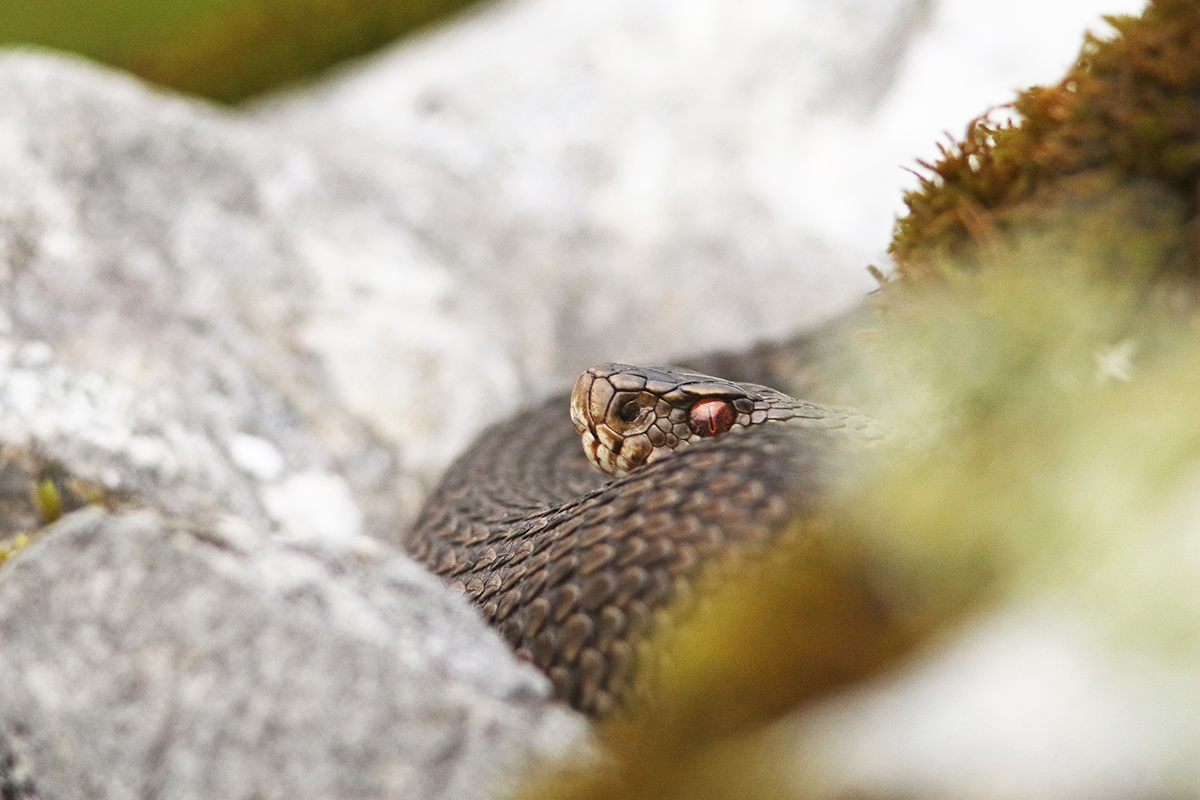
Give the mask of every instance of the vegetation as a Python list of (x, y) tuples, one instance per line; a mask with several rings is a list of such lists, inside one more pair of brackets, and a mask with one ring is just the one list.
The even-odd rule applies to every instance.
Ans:
[(33, 541), (42, 530), (68, 513), (92, 504), (111, 510), (126, 510), (137, 505), (130, 493), (109, 491), (96, 483), (73, 476), (60, 464), (28, 448), (10, 445), (0, 450), (0, 565), (16, 555)]
[(345, 59), (371, 51), (412, 30), (468, 5), (472, 0), (86, 0), (6, 0), (0, 4), (0, 44), (28, 44), (73, 51), (123, 69), (164, 86), (226, 102), (235, 102), (267, 90), (309, 77)]
[[(1104, 39), (1088, 35), (1078, 60), (1058, 85), (1023, 90), (1012, 105), (1021, 118), (1015, 124), (990, 124), (986, 116), (972, 123), (962, 141), (942, 148), (942, 158), (927, 167), (919, 188), (905, 197), (910, 212), (898, 222), (891, 250), (904, 277), (923, 277), (951, 259), (960, 267), (976, 266), (979, 246), (1015, 230), (1027, 230), (1047, 207), (1082, 207), (1124, 186), (1153, 187), (1161, 202), (1188, 219), (1195, 217), (1200, 166), (1200, 8), (1194, 0), (1153, 0), (1140, 17), (1108, 17), (1118, 35)], [(1194, 253), (1197, 236), (1192, 234), (1184, 250), (1158, 246), (1159, 265), (1140, 265), (1196, 277), (1200, 273)], [(1110, 265), (1120, 275), (1122, 259)]]

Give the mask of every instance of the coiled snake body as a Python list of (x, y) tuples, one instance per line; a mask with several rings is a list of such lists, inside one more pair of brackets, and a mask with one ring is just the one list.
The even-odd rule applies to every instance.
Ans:
[[(750, 557), (768, 547), (785, 522), (809, 510), (824, 490), (831, 451), (845, 438), (871, 437), (870, 421), (849, 411), (806, 403), (754, 384), (736, 384), (686, 371), (603, 365), (583, 374), (572, 399), (559, 395), (487, 430), (449, 470), (423, 509), (407, 545), (415, 557), (464, 593), (519, 653), (549, 675), (557, 695), (578, 709), (601, 716), (620, 704), (632, 684), (640, 651), (667, 606), (687, 594), (705, 566), (734, 553)], [(617, 475), (604, 475), (588, 458)]]

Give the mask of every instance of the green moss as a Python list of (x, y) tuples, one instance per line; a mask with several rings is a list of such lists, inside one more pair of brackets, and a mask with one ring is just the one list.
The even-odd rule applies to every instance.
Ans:
[(123, 52), (112, 59), (113, 63), (146, 79), (184, 91), (227, 102), (238, 101), (270, 89), (302, 80), (349, 58), (368, 53), (421, 26), (468, 5), (472, 0), (255, 0), (198, 16), (185, 32)]
[(341, 61), (371, 51), (411, 31), (469, 5), (473, 0), (91, 0), (82, 4), (74, 0), (6, 0), (0, 4), (0, 44), (31, 44), (73, 51), (129, 71), (161, 85), (231, 103), (313, 75)]
[(129, 493), (109, 490), (98, 483), (73, 476), (62, 464), (46, 457), (34, 449), (10, 445), (0, 449), (0, 564), (11, 558), (35, 540), (42, 531), (68, 513), (93, 504), (114, 511), (136, 507), (142, 505)]
[[(1025, 225), (1044, 208), (1090, 201), (1095, 184), (1071, 179), (1102, 172), (1107, 188), (1128, 184), (1153, 186), (1188, 219), (1195, 219), (1197, 182), (1200, 177), (1200, 6), (1193, 0), (1153, 0), (1140, 17), (1107, 17), (1117, 34), (1107, 40), (1088, 35), (1079, 58), (1059, 85), (1022, 91), (1012, 106), (1021, 118), (1014, 124), (991, 124), (985, 116), (971, 123), (962, 141), (941, 148), (941, 157), (933, 163), (921, 162), (926, 171), (918, 189), (905, 195), (909, 213), (898, 221), (891, 250), (903, 278), (927, 278), (940, 272), (934, 265), (954, 262), (956, 269), (979, 267), (979, 248)], [(1192, 236), (1183, 255), (1161, 247), (1165, 260), (1150, 267), (1153, 272), (1200, 276)]]
[(20, 534), (0, 541), (0, 566), (13, 557), (30, 544), (30, 537), (25, 534)]
[(53, 480), (49, 478), (43, 478), (35, 484), (33, 492), (34, 503), (38, 511), (42, 525), (50, 524), (59, 519), (63, 513), (63, 500)]

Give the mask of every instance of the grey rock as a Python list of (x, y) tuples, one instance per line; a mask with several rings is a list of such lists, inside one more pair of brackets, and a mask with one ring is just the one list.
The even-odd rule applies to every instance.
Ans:
[(812, 184), (799, 163), (819, 155), (808, 135), (821, 120), (838, 119), (853, 127), (878, 108), (929, 15), (929, 0), (746, 0), (702, 0), (683, 7), (668, 0), (494, 2), (466, 19), (350, 69), (319, 86), (262, 104), (262, 120), (331, 149), (387, 150), (436, 167), (448, 182), (472, 187), (461, 207), (444, 208), (423, 227), (424, 236), (503, 309), (531, 377), (538, 382), (579, 372), (581, 358), (633, 361), (739, 346), (808, 326), (856, 302), (874, 285), (864, 266), (886, 242), (841, 246), (807, 216), (807, 207), (840, 187)]
[(890, 797), (1023, 798), (1027, 800), (1082, 800), (1198, 796), (1200, 772), (1195, 756), (1200, 744), (1200, 694), (1196, 690), (1194, 657), (1152, 656), (1097, 624), (1095, 611), (1059, 597), (1016, 601), (964, 626), (892, 674), (822, 702), (780, 728), (796, 738), (792, 765), (798, 797)]
[(927, 12), (927, 0), (858, 0), (843, 4), (760, 0), (746, 8), (714, 1), (696, 9), (698, 29), (677, 35), (670, 5), (504, 4), (347, 78), (243, 115), (154, 92), (126, 77), (59, 57), (19, 50), (0, 57), (0, 354), (15, 372), (1, 389), (5, 441), (37, 450), (81, 476), (182, 516), (233, 514), (297, 535), (373, 535), (395, 541), (432, 481), (481, 428), (601, 359), (654, 360), (736, 346), (812, 324), (855, 301), (871, 283), (857, 255), (844, 256), (792, 210), (791, 200), (811, 191), (781, 177), (795, 149), (771, 150), (822, 114), (861, 115), (879, 103)]
[(311, 295), (306, 271), (292, 267), (293, 237), (280, 234), (282, 210), (271, 206), (288, 155), (251, 139), (247, 131), (216, 110), (151, 92), (132, 81), (73, 61), (32, 54), (7, 54), (0, 61), (0, 333), (0, 434), (6, 444), (35, 449), (78, 475), (179, 515), (211, 517), (230, 513), (287, 530), (284, 517), (272, 511), (298, 479), (302, 486), (290, 495), (314, 497), (302, 484), (324, 482), (327, 505), (344, 507), (319, 535), (355, 535), (363, 529), (394, 540), (406, 517), (396, 444), (385, 442), (339, 403), (320, 364), (297, 345), (293, 322)]
[(0, 573), (0, 724), (11, 752), (7, 762), (12, 785), (42, 797), (301, 798), (484, 798), (534, 758), (583, 742), (581, 723), (571, 712), (546, 702), (548, 682), (531, 667), (513, 662), (503, 641), (423, 570), (373, 540), (361, 537), (344, 546), (279, 544), (234, 521), (212, 529), (170, 521), (148, 511), (121, 516), (83, 510), (65, 518)]

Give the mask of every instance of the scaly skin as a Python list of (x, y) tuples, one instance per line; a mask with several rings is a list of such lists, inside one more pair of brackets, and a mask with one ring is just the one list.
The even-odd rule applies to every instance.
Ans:
[[(725, 562), (751, 558), (769, 548), (785, 524), (813, 511), (825, 491), (836, 447), (872, 437), (870, 421), (852, 412), (805, 403), (757, 385), (740, 385), (688, 372), (606, 365), (590, 369), (580, 380), (574, 402), (559, 396), (488, 429), (450, 469), (427, 502), (408, 541), (412, 554), (468, 597), (518, 652), (548, 674), (559, 697), (583, 712), (603, 716), (630, 699), (646, 662), (646, 647), (656, 629), (683, 612), (703, 575)], [(735, 422), (717, 436), (677, 435), (687, 446), (644, 459), (613, 480), (591, 466), (567, 415), (573, 405), (594, 438), (597, 424), (615, 425), (623, 403), (652, 408), (665, 396), (669, 425), (685, 424), (688, 407), (717, 398), (731, 403)], [(648, 425), (628, 413), (636, 436), (644, 436)], [(594, 404), (602, 413), (594, 419), (580, 410)], [(622, 404), (606, 401), (621, 394)]]

